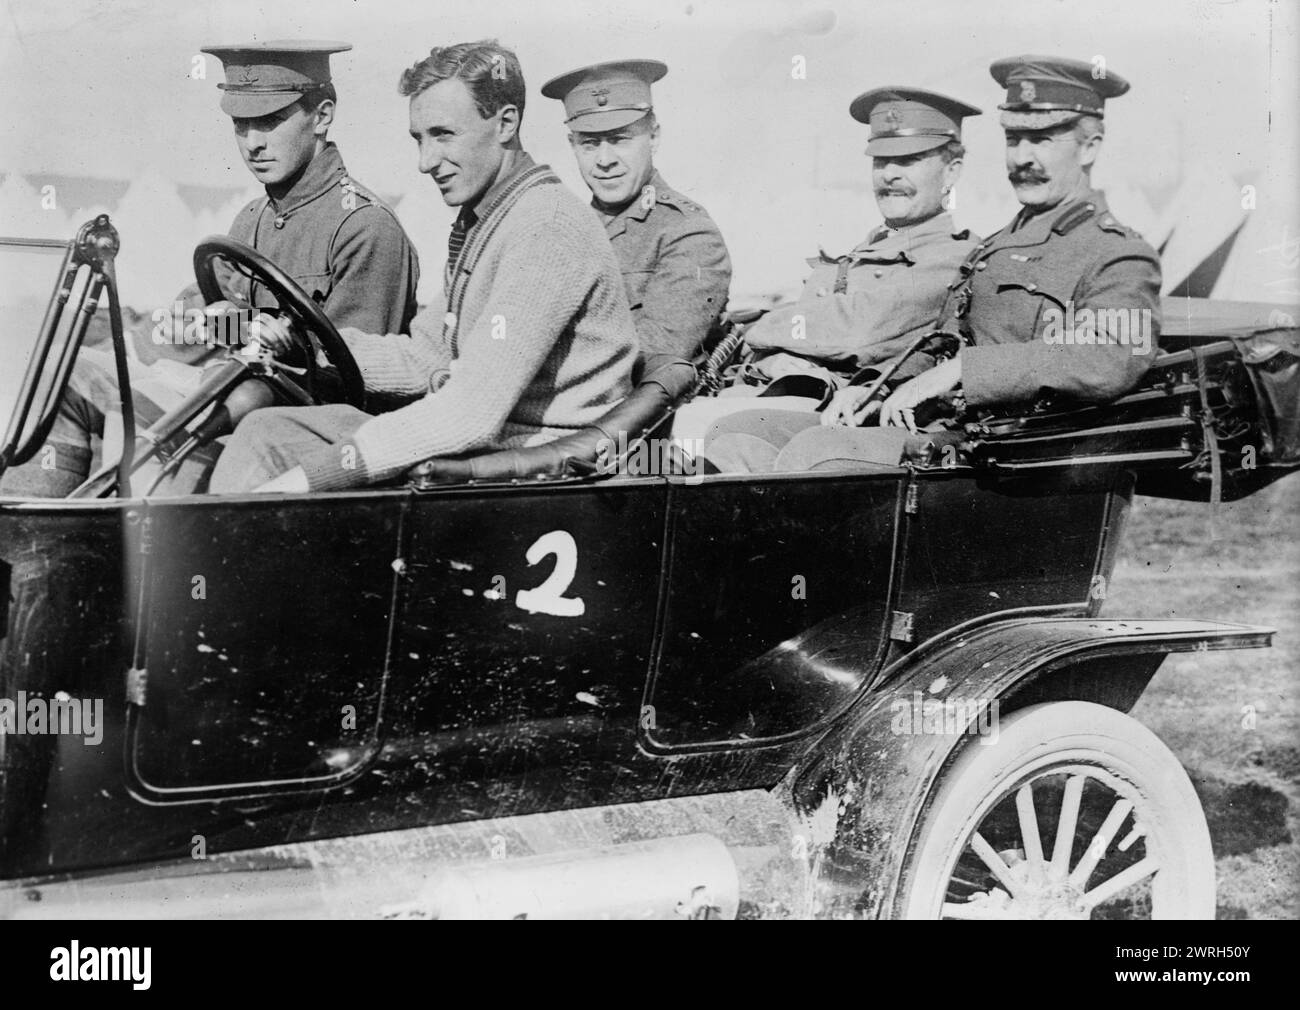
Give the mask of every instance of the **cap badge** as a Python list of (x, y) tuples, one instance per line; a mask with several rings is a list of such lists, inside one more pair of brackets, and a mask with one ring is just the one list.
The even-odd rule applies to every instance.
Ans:
[(1036, 98), (1036, 88), (1032, 81), (1022, 81), (1020, 84), (1020, 93), (1019, 100), (1023, 102), (1030, 103), (1034, 102)]
[(889, 107), (884, 114), (884, 121), (887, 126), (892, 129), (897, 129), (901, 124), (902, 120), (898, 110)]
[(609, 89), (605, 88), (595, 88), (590, 92), (596, 101), (597, 105), (602, 107), (608, 104)]
[(239, 71), (236, 83), (241, 84), (253, 84), (258, 82), (260, 76), (247, 67), (241, 67)]

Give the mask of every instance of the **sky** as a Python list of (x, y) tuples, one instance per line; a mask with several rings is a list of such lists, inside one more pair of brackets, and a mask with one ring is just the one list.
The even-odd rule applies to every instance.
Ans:
[[(235, 148), (230, 122), (218, 109), (220, 64), (197, 51), (211, 43), (288, 38), (338, 39), (355, 46), (332, 63), (340, 99), (333, 133), (353, 176), (391, 200), (422, 255), (425, 297), (438, 280), (450, 215), (429, 178), (419, 175), (396, 79), (434, 45), (493, 36), (517, 51), (529, 86), (522, 136), (526, 148), (586, 198), (565, 138), (560, 105), (539, 95), (544, 80), (589, 62), (636, 57), (662, 59), (671, 69), (654, 93), (663, 136), (656, 164), (670, 184), (709, 208), (727, 240), (734, 261), (733, 305), (798, 291), (808, 255), (851, 249), (879, 220), (869, 188), (866, 130), (846, 113), (853, 96), (879, 85), (911, 85), (945, 92), (986, 110), (965, 124), (968, 157), (957, 193), (956, 222), (985, 235), (1004, 224), (1018, 208), (1005, 177), (996, 105), (1002, 98), (987, 66), (1001, 56), (1038, 52), (1104, 61), (1133, 88), (1107, 105), (1107, 137), (1094, 177), (1119, 218), (1162, 246), (1169, 285), (1245, 221), (1224, 281), (1225, 296), (1300, 302), (1295, 246), (1300, 240), (1300, 135), (1297, 124), (1300, 5), (1293, 0), (904, 0), (793, 3), (782, 0), (672, 0), (542, 5), (502, 0), (252, 2), (229, 0), (177, 4), (148, 0), (0, 1), (0, 233), (67, 237), (91, 212), (110, 210), (124, 240), (118, 269), (128, 305), (164, 304), (188, 280), (192, 246), (207, 233), (225, 231), (236, 209), (257, 192)], [(46, 185), (55, 185), (56, 206), (41, 205)]]

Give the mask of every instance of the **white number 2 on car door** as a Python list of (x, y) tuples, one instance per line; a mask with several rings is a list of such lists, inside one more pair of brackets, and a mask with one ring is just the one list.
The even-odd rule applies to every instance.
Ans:
[(550, 554), (556, 557), (555, 567), (549, 577), (537, 588), (517, 591), (515, 602), (517, 607), (532, 613), (542, 613), (563, 617), (576, 617), (585, 614), (585, 604), (581, 597), (570, 598), (563, 595), (573, 580), (577, 564), (577, 547), (573, 536), (565, 530), (554, 530), (542, 536), (529, 547), (525, 556), (529, 566), (534, 566)]

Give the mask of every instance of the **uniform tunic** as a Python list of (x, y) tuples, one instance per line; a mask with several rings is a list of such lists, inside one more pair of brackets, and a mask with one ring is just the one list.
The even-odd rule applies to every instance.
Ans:
[[(963, 393), (971, 406), (1018, 403), (1057, 393), (1092, 402), (1105, 402), (1132, 390), (1149, 366), (1158, 344), (1160, 269), (1155, 251), (1108, 212), (1103, 195), (1095, 191), (1031, 218), (1023, 212), (1008, 226), (980, 244), (959, 270), (939, 321), (941, 329), (961, 333), (974, 343), (960, 350)], [(824, 429), (807, 427), (795, 433), (777, 455), (761, 458), (772, 470), (851, 469), (867, 463), (894, 464), (900, 462), (905, 434), (899, 429), (873, 427)], [(1094, 313), (1138, 310), (1138, 325), (1147, 325), (1141, 313), (1149, 311), (1150, 338), (1146, 354), (1134, 354), (1134, 344), (1055, 343), (1061, 319), (1079, 319), (1084, 308)], [(1113, 315), (1099, 328), (1106, 333)]]
[(797, 302), (768, 313), (746, 332), (746, 344), (760, 352), (779, 351), (814, 359), (839, 372), (851, 372), (886, 361), (902, 351), (917, 336), (933, 328), (948, 294), (948, 284), (976, 243), (968, 231), (956, 231), (950, 214), (943, 213), (907, 228), (893, 229), (881, 226), (846, 256), (830, 258), (825, 252), (807, 261), (813, 269)]
[[(813, 269), (797, 302), (768, 313), (745, 332), (746, 343), (758, 353), (753, 368), (771, 381), (801, 373), (821, 378), (830, 389), (846, 384), (850, 373), (881, 364), (901, 353), (918, 336), (933, 330), (960, 264), (976, 245), (968, 231), (955, 231), (950, 214), (941, 213), (925, 221), (898, 230), (882, 226), (848, 254), (834, 259), (824, 253), (808, 261)], [(703, 438), (711, 460), (723, 470), (756, 472), (766, 469), (795, 431), (820, 422), (814, 412), (820, 405), (818, 398), (776, 397), (765, 402), (750, 396), (735, 395), (695, 401), (679, 410), (673, 434), (683, 440)], [(920, 354), (913, 356), (912, 367), (923, 367)], [(756, 386), (736, 386), (735, 391), (758, 391)]]
[[(266, 195), (250, 202), (234, 218), (228, 236), (255, 248), (287, 273), (323, 310), (338, 329), (349, 325), (371, 332), (406, 332), (415, 313), (419, 272), (416, 252), (392, 211), (368, 190), (350, 178), (336, 146), (331, 142), (314, 158), (286, 193)], [(226, 349), (181, 340), (178, 332), (169, 343), (138, 332), (135, 343), (139, 363), (148, 366), (161, 357), (198, 365), (223, 357)], [(262, 284), (253, 285), (250, 299), (250, 282), (220, 259), (215, 261), (216, 279), (226, 297), (237, 305), (274, 311), (276, 301)], [(178, 296), (187, 313), (205, 306), (196, 285), (191, 284)]]
[[(971, 405), (1021, 402), (1059, 393), (1090, 402), (1107, 402), (1131, 390), (1141, 379), (1156, 352), (1160, 326), (1160, 266), (1156, 251), (1109, 212), (1102, 192), (1094, 191), (1029, 219), (1023, 212), (1011, 224), (984, 241), (962, 271), (944, 312), (944, 328), (961, 330), (975, 344), (960, 351), (963, 391)], [(1135, 343), (1056, 343), (1061, 319), (1080, 321), (1084, 308), (1098, 314), (1098, 333), (1117, 336), (1118, 311), (1124, 311), (1125, 324), (1150, 325), (1147, 353)]]
[(732, 267), (727, 250), (717, 226), (703, 208), (669, 187), (656, 171), (647, 190), (604, 225), (621, 268), (625, 288), (641, 347), (642, 373), (647, 373), (669, 359), (692, 359), (726, 306)]
[[(229, 236), (253, 247), (273, 261), (317, 301), (337, 328), (348, 326), (375, 333), (405, 333), (415, 312), (418, 269), (415, 251), (393, 212), (368, 190), (350, 178), (336, 146), (329, 142), (322, 153), (313, 159), (291, 189), (279, 199), (268, 195), (253, 201), (236, 216)], [(264, 308), (275, 302), (259, 284), (249, 300), (247, 281), (240, 277), (233, 285), (242, 300)]]

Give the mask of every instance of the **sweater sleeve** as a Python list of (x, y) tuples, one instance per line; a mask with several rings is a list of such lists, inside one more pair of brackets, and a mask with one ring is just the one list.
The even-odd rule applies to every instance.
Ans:
[(440, 295), (435, 301), (411, 321), (411, 334), (370, 334), (354, 328), (341, 328), (340, 333), (356, 361), (362, 375), (367, 391), (408, 397), (420, 395), (428, 389), (436, 374), (448, 368), (452, 359), (451, 348), (442, 335), (446, 303)]
[[(457, 339), (461, 354), (449, 363), (450, 376), (446, 383), (417, 402), (376, 417), (359, 427), (352, 441), (352, 453), (344, 443), (323, 447), (302, 460), (311, 490), (333, 490), (382, 481), (429, 457), (458, 455), (491, 445), (526, 389), (580, 309), (597, 280), (596, 265), (578, 232), (556, 217), (503, 240), (500, 257), (482, 268), (492, 270), (493, 286), (480, 317), (466, 322)], [(376, 356), (368, 349), (357, 358), (368, 357), (372, 367)]]

